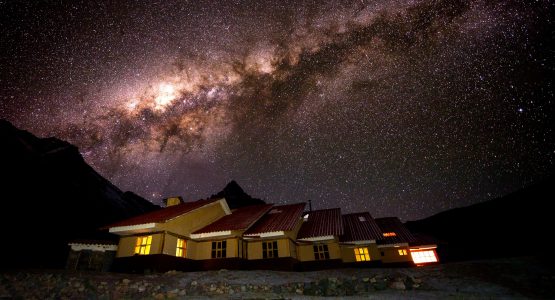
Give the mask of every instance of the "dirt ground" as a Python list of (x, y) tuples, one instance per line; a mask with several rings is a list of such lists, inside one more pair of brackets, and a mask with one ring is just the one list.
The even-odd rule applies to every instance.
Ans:
[(135, 275), (129, 274), (84, 272), (69, 272), (57, 270), (7, 270), (0, 272), (0, 298), (47, 299), (195, 299), (215, 298), (220, 299), (312, 299), (326, 297), (341, 299), (407, 299), (444, 299), (448, 298), (465, 299), (555, 299), (555, 275), (553, 271), (553, 264), (547, 264), (535, 258), (513, 258), (453, 263), (414, 268), (394, 268), (340, 269), (309, 272), (245, 271), (224, 270), (201, 272), (178, 272), (172, 271), (162, 274)]

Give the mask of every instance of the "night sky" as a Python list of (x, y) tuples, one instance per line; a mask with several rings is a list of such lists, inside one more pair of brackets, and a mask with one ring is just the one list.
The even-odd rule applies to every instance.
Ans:
[(75, 144), (89, 164), (123, 190), (131, 190), (158, 204), (163, 197), (181, 195), (187, 200), (202, 199), (221, 190), (233, 178), (252, 196), (280, 204), (312, 200), (314, 208), (342, 207), (343, 212), (368, 211), (375, 217), (398, 216), (405, 221), (420, 218), (448, 209), (498, 197), (553, 174), (555, 155), (553, 123), (554, 1), (430, 1), (426, 0), (342, 1), (140, 1), (0, 1), (0, 117), (41, 137), (54, 136)]

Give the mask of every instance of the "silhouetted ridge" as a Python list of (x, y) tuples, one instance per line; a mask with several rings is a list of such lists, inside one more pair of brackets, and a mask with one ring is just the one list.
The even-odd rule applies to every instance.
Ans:
[(423, 233), (434, 237), (445, 243), (443, 250), (444, 254), (448, 254), (451, 260), (460, 260), (482, 258), (504, 257), (519, 255), (545, 255), (549, 248), (544, 245), (553, 234), (551, 231), (553, 214), (551, 207), (555, 194), (555, 179), (551, 177), (544, 181), (534, 184), (503, 197), (465, 207), (448, 210), (421, 220), (408, 222), (406, 224), (411, 231)]
[(12, 228), (3, 233), (3, 243), (9, 247), (1, 247), (0, 267), (63, 267), (66, 258), (69, 240), (99, 235), (96, 229), (103, 225), (152, 210), (158, 207), (148, 201), (130, 192), (123, 192), (99, 174), (84, 161), (77, 148), (69, 143), (55, 138), (39, 138), (26, 131), (20, 130), (5, 120), (0, 120), (0, 172), (2, 179), (0, 183), (0, 223), (3, 228)]
[(236, 181), (233, 180), (225, 186), (223, 190), (216, 194), (211, 196), (210, 198), (220, 198), (224, 197), (227, 202), (229, 207), (232, 209), (253, 205), (260, 204), (266, 204), (263, 200), (252, 197), (246, 193), (244, 191), (239, 185)]

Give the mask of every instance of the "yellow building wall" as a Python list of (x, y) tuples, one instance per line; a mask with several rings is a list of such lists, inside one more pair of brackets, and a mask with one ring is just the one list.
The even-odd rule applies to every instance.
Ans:
[[(225, 216), (225, 212), (219, 202), (215, 202), (212, 204), (198, 209), (178, 217), (165, 223), (157, 223), (154, 229), (156, 231), (167, 231), (182, 236), (187, 236), (192, 232), (201, 228)], [(177, 244), (177, 237), (169, 234), (165, 234), (165, 240), (163, 239), (164, 233), (151, 234), (153, 237), (151, 247), (150, 254), (158, 254), (162, 253), (174, 256)], [(116, 256), (119, 257), (133, 256), (138, 235), (132, 236), (121, 236)], [(187, 253), (191, 249), (188, 242)], [(236, 249), (230, 253), (237, 253)], [(142, 236), (150, 235), (146, 233)]]
[(295, 240), (297, 237), (298, 232), (300, 229), (303, 223), (303, 219), (301, 218), (300, 218), (297, 223), (295, 227), (292, 231), (285, 231), (285, 235), (289, 238), (293, 240)]
[(293, 240), (288, 240), (289, 252), (290, 250), (290, 256), (293, 258), (298, 259), (297, 250), (297, 246)]
[[(178, 237), (174, 235), (166, 233), (165, 234), (165, 239), (163, 251), (163, 254), (171, 255), (175, 256), (176, 254)], [(189, 258), (189, 253), (191, 245), (191, 241), (185, 238), (183, 238), (185, 241), (185, 258)]]
[(162, 250), (162, 254), (173, 255), (174, 257), (176, 253), (177, 241), (177, 237), (173, 235), (166, 233), (164, 233), (164, 239), (165, 237), (163, 252)]
[[(212, 240), (208, 241), (188, 241), (188, 250), (187, 256), (188, 258), (198, 260), (211, 259), (212, 247)], [(238, 257), (238, 238), (230, 238), (226, 240), (226, 258)], [(220, 240), (213, 240), (216, 241), (222, 241)]]
[(330, 259), (341, 259), (341, 251), (339, 245), (337, 241), (330, 241), (326, 242), (310, 244), (302, 244), (297, 246), (297, 253), (299, 261), (311, 261), (315, 260), (314, 257), (314, 250), (313, 245), (318, 244), (327, 244), (329, 253)]
[[(383, 248), (379, 248), (379, 251), (384, 253), (384, 254), (381, 258), (382, 262), (385, 263), (411, 262), (412, 260), (409, 249), (408, 247), (387, 247)], [(398, 249), (399, 250), (402, 249), (406, 250), (407, 254), (408, 255), (399, 255)]]
[(120, 239), (116, 256), (119, 257), (135, 256), (135, 247), (137, 242), (137, 238), (145, 236), (152, 235), (152, 239), (151, 246), (149, 254), (160, 254), (162, 245), (162, 241), (163, 233), (157, 233), (155, 234), (148, 234), (133, 236), (129, 236), (121, 237)]
[[(248, 259), (251, 260), (259, 259), (263, 259), (263, 252), (262, 242), (270, 242), (277, 241), (274, 239), (267, 239), (269, 240), (251, 241), (248, 242)], [(295, 244), (288, 239), (283, 238), (277, 240), (278, 248), (278, 257), (292, 257), (297, 258), (291, 255), (291, 248), (295, 249)]]
[(178, 217), (165, 223), (160, 223), (156, 224), (156, 230), (167, 231), (183, 236), (187, 236), (191, 233), (225, 216), (225, 212), (219, 202), (216, 202), (208, 206), (198, 209)]
[(344, 262), (356, 262), (356, 259), (354, 251), (355, 248), (368, 248), (369, 255), (370, 257), (370, 261), (376, 261), (381, 260), (381, 255), (378, 249), (376, 244), (369, 244), (365, 245), (340, 245), (341, 251), (341, 256)]

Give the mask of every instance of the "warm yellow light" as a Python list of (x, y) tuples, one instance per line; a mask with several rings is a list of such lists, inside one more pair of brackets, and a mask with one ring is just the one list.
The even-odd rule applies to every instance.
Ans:
[(355, 257), (357, 262), (364, 261), (370, 261), (370, 257), (369, 255), (368, 248), (356, 248), (354, 249)]
[(399, 249), (398, 252), (400, 256), (404, 256), (407, 255), (407, 250), (405, 249)]
[(411, 255), (414, 263), (417, 264), (428, 263), (437, 262), (438, 260), (434, 250), (414, 251), (411, 250)]
[(152, 241), (152, 236), (147, 236), (143, 237), (138, 237), (137, 240), (135, 250), (135, 254), (146, 255), (150, 253), (150, 249)]
[(186, 241), (182, 239), (178, 239), (177, 241), (176, 254), (177, 257), (186, 257)]
[(394, 232), (387, 232), (382, 234), (384, 235), (382, 236), (387, 237), (392, 237), (396, 236), (396, 233)]

